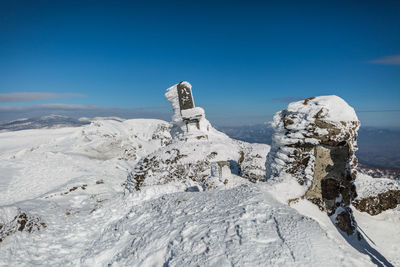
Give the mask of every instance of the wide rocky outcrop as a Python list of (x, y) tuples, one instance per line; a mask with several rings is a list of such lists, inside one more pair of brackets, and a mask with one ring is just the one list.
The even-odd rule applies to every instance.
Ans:
[(272, 125), (274, 129), (271, 152), (268, 156), (267, 165), (267, 178), (274, 180), (289, 175), (305, 188), (305, 193), (302, 197), (309, 200), (318, 206), (321, 210), (325, 210), (340, 229), (348, 234), (353, 234), (355, 230), (355, 223), (349, 205), (356, 196), (354, 181), (357, 174), (356, 170), (357, 162), (355, 155), (357, 148), (357, 131), (360, 124), (355, 112), (344, 100), (336, 96), (320, 96), (289, 104), (287, 108), (275, 114)]

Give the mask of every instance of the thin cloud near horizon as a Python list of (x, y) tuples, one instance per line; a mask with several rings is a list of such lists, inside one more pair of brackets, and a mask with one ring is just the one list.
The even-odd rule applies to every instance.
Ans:
[(369, 63), (375, 64), (388, 65), (396, 65), (400, 66), (400, 54), (396, 54), (398, 55), (393, 55), (384, 57), (369, 61)]
[(61, 93), (41, 92), (15, 92), (11, 93), (0, 93), (0, 103), (19, 102), (25, 102), (42, 100), (55, 99), (75, 98), (79, 98), (86, 97), (86, 95), (77, 93)]

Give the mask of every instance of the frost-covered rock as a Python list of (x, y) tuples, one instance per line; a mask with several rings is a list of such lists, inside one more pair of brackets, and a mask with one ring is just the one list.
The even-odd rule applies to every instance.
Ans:
[(231, 174), (230, 162), (228, 161), (215, 161), (217, 162), (212, 162), (210, 166), (210, 170), (211, 172), (209, 177), (205, 180), (204, 184), (206, 189), (216, 188), (228, 184), (229, 180), (230, 180), (232, 175)]
[(355, 182), (357, 190), (357, 197), (352, 203), (355, 208), (360, 211), (369, 213), (371, 215), (376, 215), (386, 210), (396, 208), (400, 203), (400, 181), (384, 178), (373, 178), (365, 174), (359, 174)]
[(180, 181), (189, 187), (195, 185), (202, 186), (208, 177), (213, 176), (211, 172), (211, 165), (215, 162), (229, 162), (229, 166), (231, 173), (238, 175), (253, 181), (256, 181), (265, 177), (265, 159), (269, 149), (269, 145), (252, 144), (241, 142), (226, 137), (212, 140), (175, 141), (171, 144), (156, 151), (148, 155), (139, 161), (132, 172), (128, 177), (126, 187), (131, 192), (136, 190), (140, 190), (142, 186), (147, 186), (165, 184), (174, 181)]
[(351, 211), (348, 207), (356, 194), (353, 182), (356, 176), (357, 160), (354, 153), (357, 149), (357, 131), (360, 124), (354, 109), (347, 104), (344, 100), (336, 96), (320, 96), (289, 104), (286, 109), (275, 114), (272, 125), (275, 131), (272, 140), (271, 152), (268, 156), (267, 165), (267, 177), (272, 180), (290, 174), (307, 190), (304, 197), (319, 206), (321, 210), (325, 210), (337, 223), (341, 229), (349, 234), (354, 232)]
[(253, 181), (263, 180), (265, 178), (266, 172), (265, 164), (267, 156), (270, 150), (270, 146), (263, 144), (259, 144), (255, 143), (250, 145), (244, 142), (239, 142), (239, 146), (241, 147), (240, 155), (241, 155), (238, 162), (241, 168), (241, 176)]

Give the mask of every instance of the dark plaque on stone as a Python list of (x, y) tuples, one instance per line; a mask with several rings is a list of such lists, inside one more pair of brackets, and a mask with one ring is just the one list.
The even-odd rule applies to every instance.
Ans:
[(179, 100), (180, 110), (184, 110), (194, 108), (194, 106), (192, 94), (191, 89), (184, 84), (180, 83), (179, 83), (177, 87), (178, 95)]

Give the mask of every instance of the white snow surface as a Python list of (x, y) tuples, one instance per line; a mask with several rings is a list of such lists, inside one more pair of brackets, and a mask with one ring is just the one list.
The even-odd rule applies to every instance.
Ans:
[(389, 190), (400, 190), (400, 181), (386, 178), (373, 178), (368, 175), (360, 173), (355, 181), (355, 185), (357, 189), (357, 199), (361, 199), (366, 198), (372, 196), (376, 196), (381, 193), (383, 193)]
[(294, 102), (288, 105), (287, 110), (291, 112), (298, 113), (306, 114), (310, 118), (314, 117), (322, 108), (323, 111), (324, 119), (328, 121), (336, 122), (345, 121), (358, 121), (358, 118), (356, 114), (354, 109), (350, 106), (341, 98), (335, 95), (330, 95), (326, 96), (319, 96), (309, 100), (307, 105), (305, 105), (303, 99), (302, 101)]
[[(307, 201), (300, 201), (289, 207), (287, 201), (304, 189), (290, 179), (282, 178), (277, 182), (253, 182), (233, 174), (228, 184), (204, 191), (201, 187), (188, 187), (179, 182), (172, 181), (168, 183), (145, 186), (142, 190), (131, 193), (124, 192), (126, 177), (141, 158), (171, 145), (170, 123), (157, 120), (99, 120), (87, 126), (68, 128), (27, 130), (14, 132), (0, 133), (0, 224), (7, 225), (21, 210), (45, 223), (48, 227), (31, 233), (18, 231), (4, 238), (0, 245), (0, 266), (247, 266), (375, 266), (369, 256), (361, 253), (347, 242), (336, 230), (326, 214)], [(358, 222), (367, 236), (375, 242), (371, 246), (383, 255), (394, 265), (400, 266), (399, 233), (400, 210), (391, 210), (374, 217), (364, 213), (355, 213)], [(221, 143), (218, 147), (220, 153), (226, 153), (225, 158), (233, 153), (232, 146), (242, 145), (220, 134), (212, 137), (211, 146), (216, 146), (217, 140)], [(266, 144), (251, 149), (267, 149)]]

